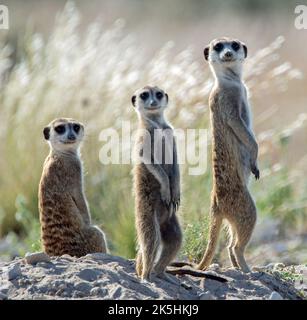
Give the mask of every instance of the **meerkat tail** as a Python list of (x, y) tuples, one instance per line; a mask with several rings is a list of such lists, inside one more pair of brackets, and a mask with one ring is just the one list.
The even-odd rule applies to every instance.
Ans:
[(194, 267), (194, 264), (188, 262), (180, 261), (175, 261), (171, 263), (170, 262), (170, 266), (175, 267), (182, 267), (187, 266)]
[(207, 272), (203, 271), (198, 271), (189, 269), (180, 268), (176, 269), (166, 270), (167, 273), (174, 275), (189, 275), (195, 277), (204, 278), (213, 280), (218, 281), (223, 283), (228, 281), (227, 279), (219, 276), (216, 276)]
[(213, 258), (218, 240), (218, 238), (222, 224), (222, 218), (213, 214), (211, 220), (209, 236), (209, 239), (206, 251), (201, 261), (197, 267), (197, 269), (202, 270), (204, 270), (208, 268)]

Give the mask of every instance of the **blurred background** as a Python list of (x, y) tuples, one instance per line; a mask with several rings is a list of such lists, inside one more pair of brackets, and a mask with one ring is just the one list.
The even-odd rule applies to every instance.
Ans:
[[(103, 144), (99, 140), (99, 131), (109, 127), (121, 129), (121, 121), (131, 121), (133, 127), (138, 121), (130, 102), (130, 97), (136, 89), (146, 84), (155, 84), (166, 90), (171, 98), (167, 116), (176, 128), (208, 128), (208, 96), (213, 81), (207, 64), (203, 58), (203, 48), (214, 38), (227, 35), (245, 41), (250, 52), (245, 65), (244, 78), (250, 90), (255, 130), (260, 147), (260, 167), (262, 176), (259, 182), (251, 181), (251, 190), (257, 204), (259, 217), (257, 226), (246, 257), (252, 265), (263, 265), (273, 261), (288, 264), (307, 263), (307, 115), (306, 111), (307, 85), (307, 30), (296, 30), (294, 8), (301, 1), (281, 0), (231, 0), (227, 1), (173, 0), (142, 1), (138, 0), (62, 1), (2, 0), (9, 10), (9, 30), (0, 30), (0, 260), (9, 260), (28, 251), (40, 250), (40, 229), (37, 205), (37, 190), (44, 160), (48, 153), (48, 147), (42, 136), (42, 128), (57, 116), (75, 117), (85, 123), (87, 132), (82, 154), (84, 159), (86, 192), (94, 221), (106, 231), (112, 253), (131, 258), (135, 255), (134, 207), (130, 165), (115, 165), (103, 166), (99, 161), (99, 151)], [(185, 165), (181, 167), (183, 186), (183, 203), (180, 212), (185, 239), (180, 255), (182, 259), (197, 261), (202, 255), (206, 245), (211, 185), (211, 169), (203, 176), (189, 176)], [(229, 264), (224, 248), (226, 239), (225, 235), (221, 240), (216, 260), (224, 265)]]

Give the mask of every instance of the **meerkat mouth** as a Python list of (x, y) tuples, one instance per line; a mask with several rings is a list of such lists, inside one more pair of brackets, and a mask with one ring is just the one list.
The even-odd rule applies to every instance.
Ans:
[(230, 62), (234, 62), (237, 60), (233, 58), (229, 58), (225, 57), (220, 60), (223, 62), (227, 62), (225, 63)]
[(161, 107), (159, 106), (155, 107), (150, 107), (146, 108), (146, 110), (151, 111), (159, 110)]
[(62, 141), (63, 144), (73, 144), (77, 141)]

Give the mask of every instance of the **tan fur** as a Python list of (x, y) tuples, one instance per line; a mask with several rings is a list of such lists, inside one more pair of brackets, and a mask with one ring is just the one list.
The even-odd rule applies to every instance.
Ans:
[[(210, 114), (213, 137), (212, 144), (213, 186), (211, 200), (210, 217), (211, 221), (207, 249), (198, 267), (199, 269), (206, 270), (212, 261), (222, 223), (225, 218), (229, 224), (230, 236), (230, 241), (228, 249), (232, 266), (241, 268), (244, 272), (248, 272), (249, 268), (244, 257), (244, 251), (251, 237), (256, 221), (256, 207), (248, 189), (248, 181), (251, 171), (258, 180), (259, 172), (257, 165), (257, 159), (258, 147), (251, 128), (251, 122), (245, 86), (241, 80), (241, 70), (242, 56), (244, 55), (242, 42), (239, 52), (234, 52), (234, 61), (230, 63), (222, 61), (223, 53), (217, 54), (212, 47), (218, 40), (214, 40), (209, 47), (208, 58), (216, 78), (216, 82), (209, 99)], [(232, 43), (231, 39), (221, 39), (226, 44)]]
[[(91, 225), (91, 220), (87, 202), (83, 190), (83, 180), (82, 165), (78, 150), (79, 144), (83, 137), (83, 125), (76, 121), (71, 119), (55, 119), (45, 130), (49, 131), (50, 153), (45, 161), (42, 175), (39, 187), (39, 207), (41, 227), (41, 237), (44, 250), (48, 255), (55, 256), (66, 254), (79, 257), (89, 253), (100, 252), (106, 253), (107, 249), (104, 233), (97, 227)], [(79, 124), (81, 128), (75, 144), (71, 144), (63, 146), (59, 143), (59, 137), (53, 128), (59, 123), (65, 125), (73, 122)], [(58, 142), (55, 150), (54, 145), (55, 141)], [(63, 140), (67, 139), (63, 136)]]
[[(182, 238), (180, 226), (176, 214), (179, 206), (180, 198), (180, 178), (175, 141), (172, 136), (173, 142), (173, 148), (174, 160), (173, 164), (167, 164), (163, 162), (160, 164), (146, 164), (142, 162), (135, 165), (134, 170), (134, 184), (137, 238), (139, 246), (139, 249), (136, 260), (136, 273), (143, 279), (150, 279), (151, 273), (156, 272), (158, 276), (166, 276), (164, 272), (167, 266), (175, 257), (181, 245)], [(166, 93), (161, 101), (156, 102), (161, 108), (157, 111), (145, 110), (144, 105), (150, 108), (149, 102), (145, 102), (140, 99), (140, 95), (144, 90), (150, 92), (150, 99), (155, 100), (155, 94), (157, 91), (164, 92), (156, 87), (146, 87), (139, 90), (133, 98), (133, 103), (138, 112), (139, 118), (139, 129), (144, 129), (150, 132), (151, 148), (151, 159), (156, 158), (153, 150), (154, 142), (154, 129), (164, 129), (173, 130), (164, 119), (163, 112), (167, 105), (168, 99)], [(136, 139), (137, 152), (145, 146), (143, 137), (140, 133)], [(160, 257), (158, 254), (159, 249), (161, 249)], [(162, 154), (164, 159), (165, 153)]]

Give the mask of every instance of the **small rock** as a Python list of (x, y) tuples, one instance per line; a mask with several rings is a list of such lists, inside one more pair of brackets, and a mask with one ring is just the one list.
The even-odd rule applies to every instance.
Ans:
[(74, 261), (75, 259), (75, 258), (67, 254), (65, 254), (61, 256), (61, 258), (69, 261)]
[(233, 295), (226, 295), (225, 299), (228, 300), (243, 300), (239, 297), (237, 297)]
[(99, 287), (95, 287), (91, 289), (90, 294), (92, 296), (103, 296), (107, 294), (107, 290), (105, 289), (103, 289)]
[(101, 287), (105, 287), (111, 284), (111, 283), (110, 279), (101, 279), (96, 281), (95, 281), (94, 285), (97, 286)]
[(64, 290), (62, 289), (60, 289), (56, 291), (55, 295), (60, 296), (64, 293)]
[(264, 266), (253, 266), (252, 269), (253, 272), (264, 272), (266, 269), (266, 267)]
[(277, 263), (275, 264), (273, 269), (276, 270), (285, 268), (285, 265), (282, 263)]
[(106, 254), (102, 253), (90, 253), (92, 254), (88, 254), (84, 257), (86, 258), (94, 260), (104, 260), (102, 259), (106, 258)]
[(206, 289), (210, 288), (210, 291), (215, 291), (225, 286), (225, 284), (218, 281), (217, 281), (210, 279), (205, 279), (204, 283), (203, 288)]
[(20, 266), (17, 264), (14, 265), (8, 269), (7, 273), (7, 277), (9, 281), (14, 280), (16, 278), (21, 276), (22, 274)]
[(0, 293), (5, 294), (7, 294), (9, 290), (12, 285), (11, 284), (9, 285), (4, 285), (0, 286)]
[(237, 280), (243, 280), (248, 279), (248, 274), (244, 273), (240, 270), (235, 268), (231, 268), (226, 271), (223, 273), (227, 276)]
[(67, 283), (62, 283), (59, 287), (59, 289), (64, 290), (67, 288)]
[(72, 297), (73, 299), (80, 298), (81, 298), (85, 296), (84, 293), (83, 293), (79, 291), (75, 291), (75, 293), (74, 291)]
[(31, 280), (30, 279), (21, 277), (21, 278), (18, 279), (17, 282), (19, 286), (29, 286), (27, 285), (31, 284)]
[(212, 270), (216, 271), (220, 269), (220, 265), (217, 263), (213, 263), (215, 264), (211, 264), (209, 267), (210, 270)]
[(54, 267), (54, 264), (51, 262), (39, 262), (36, 264), (39, 268), (40, 267), (47, 269), (50, 269)]
[(77, 284), (76, 283), (75, 288), (76, 290), (81, 292), (85, 294), (89, 294), (92, 289), (92, 286), (89, 284), (85, 282), (81, 282)]
[(284, 300), (283, 298), (278, 292), (274, 291), (273, 291), (270, 296), (269, 299), (270, 300)]
[(25, 259), (28, 264), (33, 264), (31, 265), (41, 262), (50, 262), (51, 260), (49, 256), (46, 253), (42, 252), (38, 252), (36, 253), (26, 253), (25, 258)]
[(99, 273), (97, 271), (90, 269), (84, 269), (78, 273), (77, 276), (82, 279), (88, 281), (95, 281), (99, 277)]
[(212, 295), (209, 291), (207, 291), (203, 293), (199, 296), (200, 301), (201, 300), (216, 300), (216, 297)]
[(0, 293), (0, 300), (7, 300), (8, 299), (7, 295), (1, 292)]
[(192, 286), (184, 282), (183, 282), (179, 285), (182, 287), (186, 289), (187, 290), (191, 290), (194, 288)]
[(271, 263), (267, 264), (265, 267), (264, 265), (264, 269), (271, 270), (275, 269), (275, 267), (276, 263)]
[(122, 291), (123, 291), (121, 287), (119, 287), (115, 289), (112, 293), (112, 299), (119, 299), (121, 297), (122, 293)]

